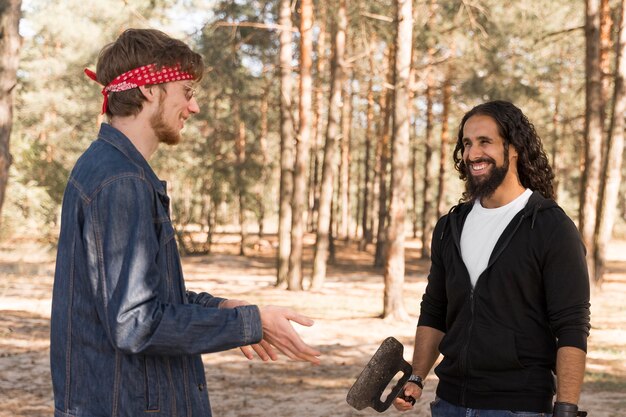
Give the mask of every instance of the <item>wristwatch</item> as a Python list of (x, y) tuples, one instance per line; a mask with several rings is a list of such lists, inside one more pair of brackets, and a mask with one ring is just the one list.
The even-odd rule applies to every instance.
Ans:
[(587, 417), (587, 412), (585, 411), (578, 410), (577, 405), (569, 403), (561, 402), (555, 402), (553, 410), (553, 417)]
[(418, 375), (411, 375), (408, 380), (407, 382), (410, 382), (416, 384), (419, 388), (423, 390), (424, 387), (424, 383), (422, 377)]

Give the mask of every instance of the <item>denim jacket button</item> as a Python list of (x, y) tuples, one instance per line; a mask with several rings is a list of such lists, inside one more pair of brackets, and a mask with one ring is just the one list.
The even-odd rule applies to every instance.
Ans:
[(204, 389), (204, 384), (198, 384), (198, 387), (199, 391), (203, 391)]

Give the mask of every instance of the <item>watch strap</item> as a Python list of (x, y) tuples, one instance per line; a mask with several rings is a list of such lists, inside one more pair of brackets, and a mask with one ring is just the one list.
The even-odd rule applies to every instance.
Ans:
[(578, 410), (578, 408), (576, 404), (567, 403), (563, 402), (555, 402), (553, 410), (553, 417), (587, 417), (587, 412)]
[(410, 382), (416, 384), (419, 388), (423, 390), (424, 387), (424, 383), (422, 377), (418, 375), (411, 375), (408, 380), (407, 382)]

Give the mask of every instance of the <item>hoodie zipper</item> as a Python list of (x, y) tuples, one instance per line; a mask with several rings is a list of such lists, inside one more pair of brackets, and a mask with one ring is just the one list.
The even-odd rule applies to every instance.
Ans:
[(459, 369), (462, 379), (462, 387), (460, 399), (461, 406), (465, 406), (465, 400), (468, 383), (468, 379), (467, 377), (469, 370), (467, 358), (469, 350), (469, 345), (471, 337), (474, 321), (474, 288), (471, 288), (470, 293), (470, 305), (471, 313), (470, 320), (468, 328), (468, 335), (466, 341), (461, 350), (460, 358), (459, 363)]
[[(475, 289), (481, 279), (480, 275), (475, 286), (470, 288), (469, 300), (470, 304), (470, 314), (471, 312), (468, 328), (467, 338), (460, 352), (459, 366), (459, 370), (462, 380), (462, 386), (460, 398), (460, 402), (461, 406), (466, 406), (466, 396), (468, 385), (469, 366), (468, 361), (469, 346), (471, 339), (474, 321), (475, 305), (475, 296), (474, 298)], [(519, 220), (515, 227), (508, 235), (507, 239), (499, 248), (495, 255), (490, 257), (490, 260), (485, 270), (481, 275), (482, 276), (495, 262), (508, 245), (516, 232), (521, 225), (527, 214), (523, 212), (521, 215)], [(455, 242), (459, 251), (459, 255), (461, 254), (460, 247), (460, 235), (459, 237), (459, 243)], [(454, 237), (458, 236), (458, 233), (453, 233)]]

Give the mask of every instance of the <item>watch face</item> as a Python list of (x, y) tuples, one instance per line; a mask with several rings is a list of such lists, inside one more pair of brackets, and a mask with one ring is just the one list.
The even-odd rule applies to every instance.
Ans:
[(414, 383), (420, 387), (422, 390), (423, 388), (423, 382), (421, 377), (416, 375), (411, 375), (408, 380), (408, 382), (410, 382)]

